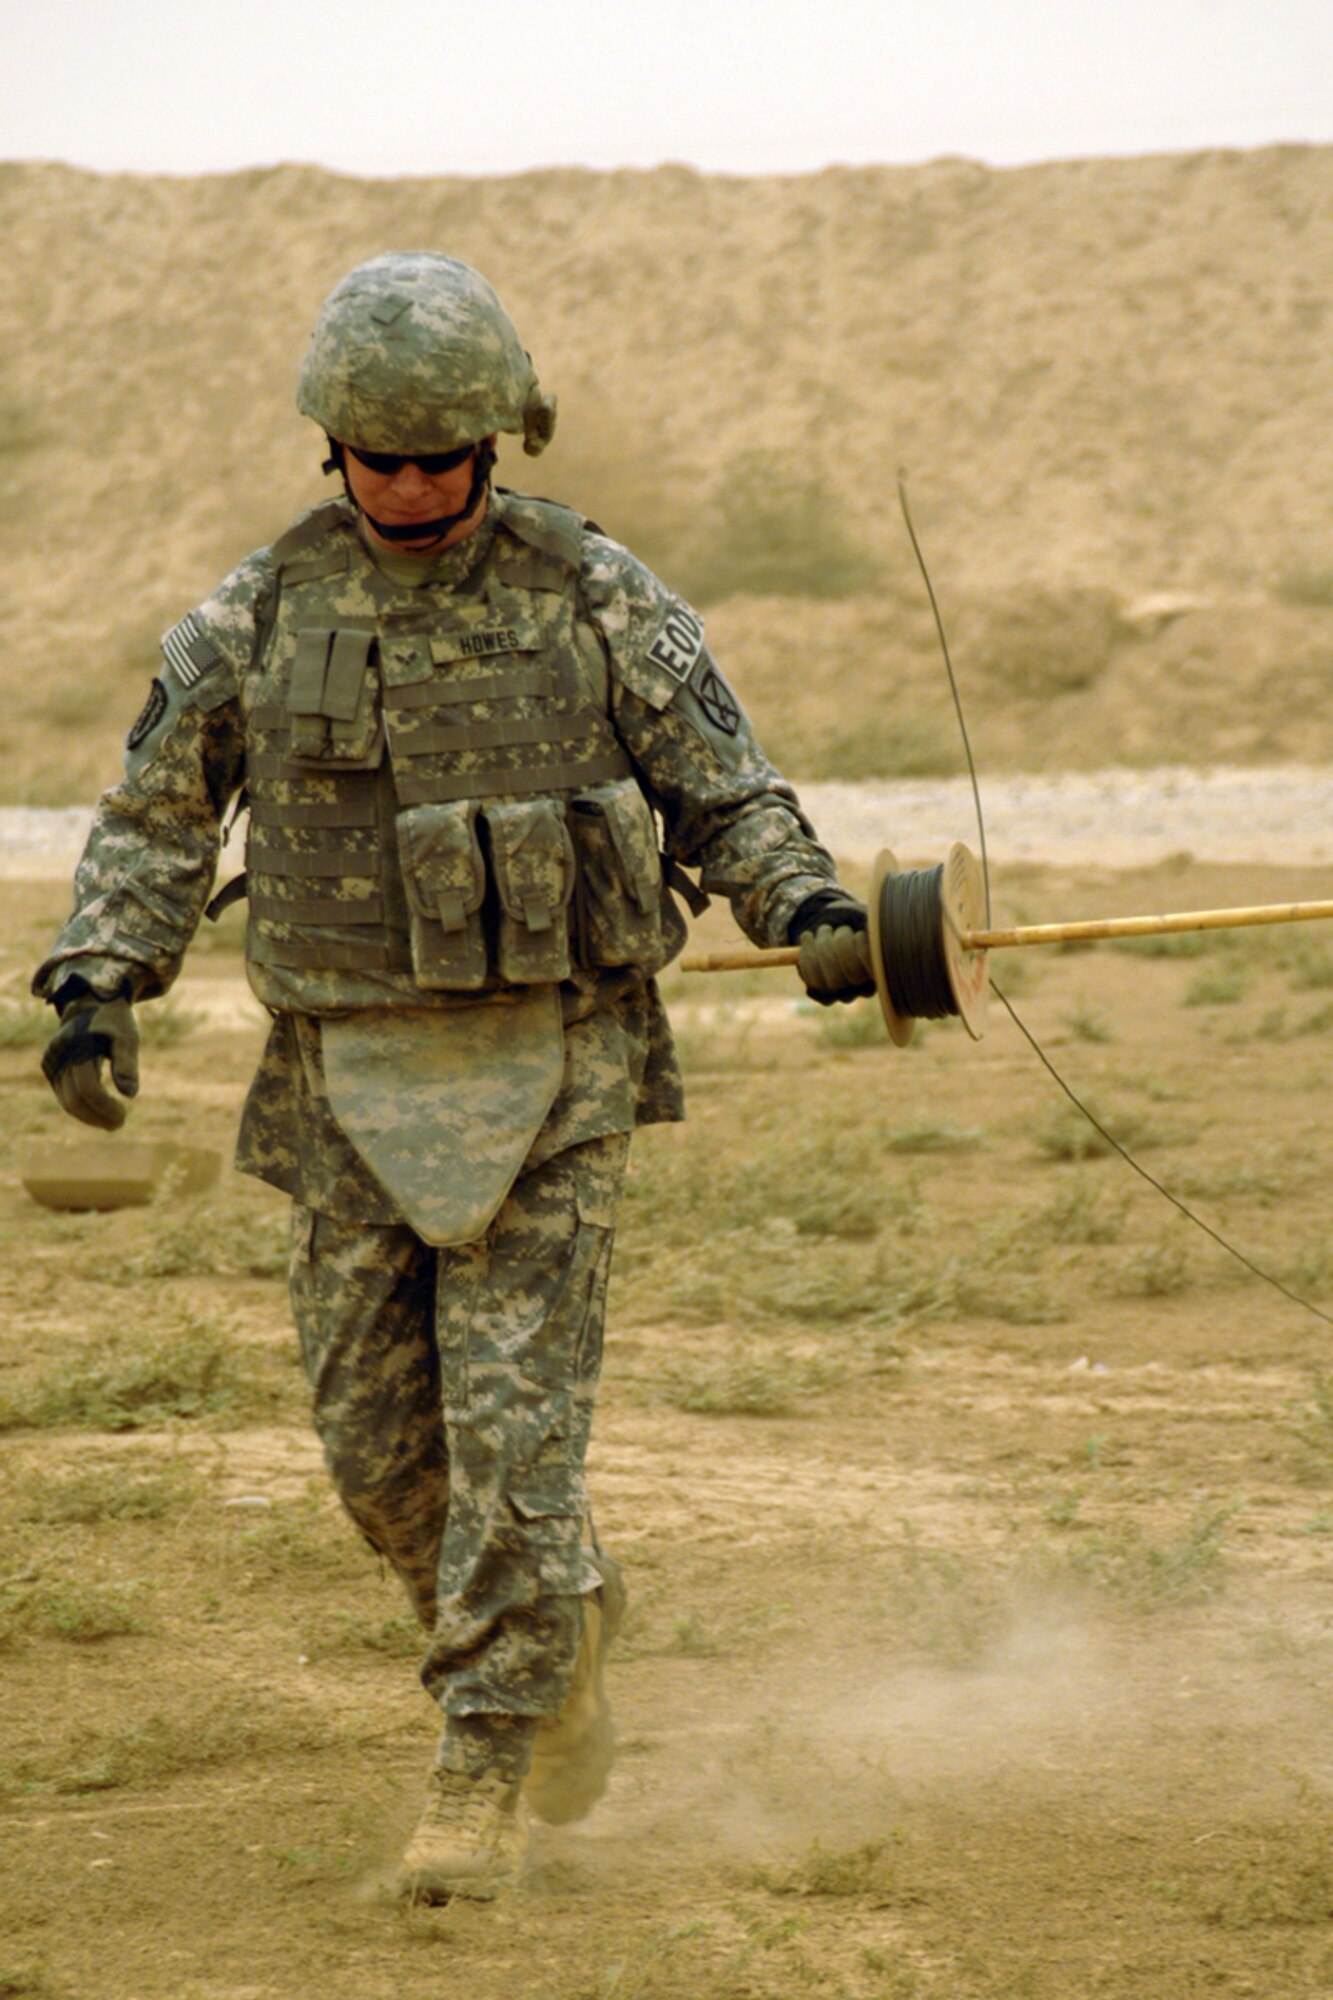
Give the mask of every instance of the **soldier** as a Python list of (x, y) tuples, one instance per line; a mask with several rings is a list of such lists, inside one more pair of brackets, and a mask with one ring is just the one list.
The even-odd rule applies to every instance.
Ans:
[(767, 762), (708, 649), (699, 618), (628, 552), (571, 509), (492, 485), (496, 434), (517, 433), (534, 456), (551, 438), (556, 414), (498, 297), (468, 265), (426, 252), (383, 254), (351, 272), (324, 302), (300, 376), (297, 407), (320, 426), (345, 489), (242, 564), (163, 639), (161, 667), (127, 740), (124, 781), (102, 796), (75, 882), (75, 909), (33, 982), (60, 1017), (42, 1065), (64, 1109), (91, 1124), (117, 1128), (138, 1085), (135, 1007), (169, 989), (209, 898), (227, 810), (246, 804), (247, 975), (273, 1021), (241, 1118), (236, 1163), (293, 1199), (290, 1295), (326, 1463), (347, 1512), (402, 1580), (428, 1637), (420, 1676), (444, 1716), (425, 1812), (403, 1859), (403, 1890), (426, 1900), (491, 1896), (518, 1876), (526, 1803), (551, 1822), (581, 1817), (605, 1787), (613, 1746), (602, 1664), (625, 1600), (617, 1567), (593, 1536), (584, 1477), (614, 1225), (632, 1127), (683, 1116), (682, 1083), (655, 977), (685, 940), (675, 891), (696, 909), (718, 893), (757, 944), (801, 943), (800, 977), (821, 1003), (871, 992), (864, 907), (842, 889), (791, 788)]

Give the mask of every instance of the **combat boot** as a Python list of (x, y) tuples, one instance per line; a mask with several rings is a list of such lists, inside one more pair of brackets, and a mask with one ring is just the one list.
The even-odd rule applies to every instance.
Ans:
[(541, 1820), (560, 1825), (583, 1818), (605, 1791), (614, 1757), (614, 1728), (604, 1682), (605, 1662), (625, 1614), (626, 1594), (618, 1563), (599, 1551), (596, 1560), (603, 1580), (599, 1589), (583, 1600), (584, 1621), (582, 1638), (569, 1690), (559, 1711), (537, 1724), (531, 1763), (524, 1785), (524, 1797)]
[(432, 1771), (426, 1807), (404, 1854), (399, 1877), (399, 1892), (414, 1901), (439, 1904), (456, 1897), (489, 1901), (517, 1882), (526, 1845), (526, 1830), (518, 1783), (496, 1775), (472, 1776), (437, 1767)]

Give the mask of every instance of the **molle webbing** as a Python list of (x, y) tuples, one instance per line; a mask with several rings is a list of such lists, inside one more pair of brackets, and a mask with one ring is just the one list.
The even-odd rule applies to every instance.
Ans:
[(251, 889), (249, 895), (250, 905), (256, 916), (293, 924), (347, 926), (358, 922), (378, 928), (384, 923), (385, 905), (378, 896), (361, 899), (305, 897), (281, 899)]
[[(268, 747), (251, 752), (249, 767), (252, 792), (250, 837), (247, 852), (252, 954), (264, 962), (282, 965), (321, 963), (383, 968), (409, 958), (406, 938), (393, 936), (403, 925), (390, 923), (390, 857), (379, 834), (384, 810), (376, 794), (382, 782), (377, 772), (351, 771), (340, 776), (333, 800), (327, 797), (330, 779), (293, 763), (285, 752)], [(305, 941), (275, 934), (274, 926), (329, 929), (335, 934), (317, 948), (325, 957), (305, 956)], [(271, 727), (257, 736), (259, 744), (277, 745), (276, 725), (285, 717), (284, 709), (270, 706), (254, 711), (252, 725), (262, 717)], [(282, 779), (284, 796), (272, 796), (274, 777)]]
[[(484, 797), (528, 797), (576, 790), (629, 775), (632, 769), (625, 753), (619, 750), (577, 762), (547, 765), (541, 768), (507, 772), (492, 780)], [(397, 783), (397, 793), (403, 804), (445, 803), (479, 796), (479, 787), (475, 773), (452, 778), (426, 777), (401, 777)]]
[(378, 878), (380, 866), (378, 855), (372, 850), (325, 849), (315, 853), (287, 850), (271, 846), (267, 840), (258, 837), (262, 829), (257, 829), (248, 856), (249, 866), (255, 871), (269, 876), (290, 877), (342, 877), (373, 880)]
[(344, 942), (323, 939), (313, 942), (296, 939), (278, 939), (252, 926), (247, 948), (250, 957), (260, 964), (295, 970), (324, 970), (412, 972), (410, 945), (406, 936), (367, 937), (364, 941)]
[(275, 801), (266, 801), (263, 808), (263, 823), (266, 828), (375, 828), (379, 817), (374, 795), (372, 791), (363, 797), (341, 799), (331, 802), (280, 803)]
[(390, 685), (384, 689), (385, 721), (398, 798), (404, 806), (492, 798), (528, 798), (544, 793), (568, 796), (584, 788), (630, 775), (632, 769), (604, 711), (591, 702), (579, 658), (570, 595), (557, 598), (544, 628), (546, 651), (525, 653), (521, 662), (478, 674), (436, 669), (429, 680)]
[[(266, 748), (250, 752), (247, 761), (247, 774), (261, 780), (268, 778), (289, 778), (295, 769), (308, 777), (314, 768), (311, 764), (295, 767), (288, 749)], [(257, 787), (255, 803), (259, 802), (260, 792)]]
[(400, 733), (390, 720), (391, 749), (396, 761), (425, 754), (454, 755), (466, 751), (536, 745), (604, 739), (605, 731), (596, 715), (561, 715), (526, 719), (510, 718), (477, 722), (451, 722), (443, 719), (450, 711), (437, 708), (432, 719)]
[[(248, 871), (250, 911), (257, 917), (264, 917), (280, 923), (312, 923), (353, 926), (380, 926), (385, 922), (386, 906), (383, 894), (338, 892), (324, 878), (290, 874), (264, 864), (252, 864)], [(350, 878), (345, 874), (332, 880), (356, 880), (375, 884), (375, 876)], [(281, 892), (275, 887), (280, 883), (286, 886)]]
[[(512, 699), (551, 700), (556, 692), (556, 677), (545, 667), (533, 666), (493, 674), (469, 677), (460, 687), (454, 701), (463, 696), (469, 701)], [(450, 690), (442, 688), (437, 678), (426, 681), (393, 687), (390, 692), (390, 706), (395, 711), (410, 710), (423, 707), (437, 708), (450, 699)]]
[[(501, 505), (494, 543), (463, 584), (446, 589), (398, 584), (374, 567), (338, 507), (285, 538), (262, 686), (249, 718), (251, 956), (260, 964), (299, 972), (405, 972), (427, 989), (472, 989), (561, 976), (546, 943), (581, 921), (582, 892), (575, 893), (574, 798), (633, 777), (633, 767), (610, 722), (603, 692), (591, 685), (579, 642), (577, 585), (583, 526), (568, 510), (528, 501), (516, 509)], [(568, 861), (563, 905), (558, 892), (561, 843)]]

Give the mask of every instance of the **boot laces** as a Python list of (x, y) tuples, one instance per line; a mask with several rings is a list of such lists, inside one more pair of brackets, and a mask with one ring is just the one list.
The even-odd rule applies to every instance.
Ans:
[(423, 1829), (457, 1832), (470, 1838), (495, 1837), (502, 1835), (506, 1821), (513, 1816), (512, 1788), (497, 1778), (471, 1778), (463, 1774), (438, 1769), (434, 1772), (423, 1819)]

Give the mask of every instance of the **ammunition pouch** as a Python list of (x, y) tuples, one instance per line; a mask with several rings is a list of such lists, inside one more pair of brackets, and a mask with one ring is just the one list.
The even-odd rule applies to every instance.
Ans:
[(583, 527), (535, 501), (514, 528), (502, 520), (493, 552), (465, 590), (426, 599), (382, 577), (340, 512), (313, 515), (276, 546), (280, 585), (248, 722), (250, 961), (278, 973), (308, 974), (329, 1005), (366, 1004), (359, 974), (391, 976), (370, 991), (473, 994), (556, 984), (603, 970), (657, 970), (679, 945), (684, 928), (665, 885), (653, 813), (608, 713), (606, 685), (589, 683), (576, 590)]
[(382, 732), (374, 678), (368, 671), (375, 633), (360, 629), (300, 628), (285, 703), (290, 722), (290, 748), (293, 759), (335, 764), (344, 768), (374, 768), (382, 753)]
[(574, 890), (574, 853), (559, 802), (540, 798), (484, 806), (498, 901), (497, 968), (502, 979), (511, 984), (543, 983), (568, 979), (571, 968), (567, 912)]
[(477, 832), (478, 802), (465, 800), (442, 804), (415, 806), (397, 813), (399, 855), (407, 895), (412, 963), (418, 983), (425, 989), (476, 989), (485, 984), (488, 958), (482, 916), (487, 876)]
[(637, 783), (631, 777), (598, 786), (575, 797), (571, 806), (571, 821), (578, 866), (580, 901), (580, 959), (589, 970), (660, 961), (663, 956), (662, 903), (662, 872), (652, 812)]

